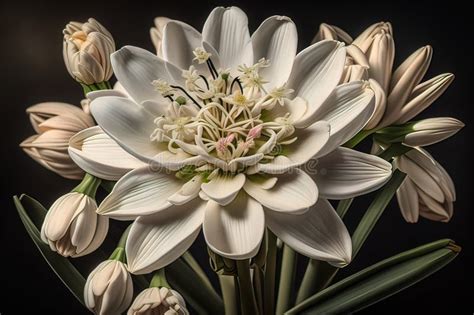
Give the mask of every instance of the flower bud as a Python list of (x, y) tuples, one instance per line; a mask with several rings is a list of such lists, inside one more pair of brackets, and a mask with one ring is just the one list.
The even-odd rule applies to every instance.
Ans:
[(420, 113), (425, 109), (430, 106), (433, 102), (439, 98), (454, 80), (454, 74), (446, 73), (437, 76), (420, 84), (415, 87), (407, 101), (407, 102), (401, 109), (398, 117), (395, 123), (399, 124), (404, 123), (410, 120)]
[(127, 315), (165, 315), (173, 314), (182, 315), (189, 314), (182, 296), (176, 291), (163, 287), (151, 287), (141, 292), (136, 298), (127, 313)]
[(370, 67), (369, 72), (370, 77), (377, 81), (386, 93), (388, 92), (394, 59), (395, 53), (395, 46), (393, 38), (391, 34), (381, 30), (382, 31), (373, 37), (373, 41), (370, 47), (366, 52)]
[(108, 218), (100, 216), (96, 213), (97, 205), (94, 199), (85, 194), (73, 191), (57, 199), (51, 207), (46, 216), (41, 231), (41, 237), (44, 242), (48, 244), (52, 250), (65, 257), (78, 257), (86, 255), (94, 251), (101, 245), (105, 238), (108, 230)]
[(345, 65), (343, 73), (341, 77), (340, 84), (356, 81), (367, 80), (369, 76), (368, 74), (369, 64), (367, 59), (365, 55), (357, 46), (353, 45), (349, 45), (346, 49), (347, 52)]
[(81, 179), (83, 176), (83, 172), (70, 158), (68, 154), (68, 146), (69, 140), (75, 133), (95, 125), (92, 117), (84, 112), (78, 107), (64, 103), (51, 102), (47, 103), (41, 103), (28, 108), (27, 110), (33, 127), (38, 134), (30, 137), (23, 141), (20, 146), (30, 157), (48, 169), (66, 178), (73, 179)]
[(153, 26), (150, 30), (150, 35), (152, 42), (156, 49), (157, 56), (161, 58), (163, 58), (162, 46), (163, 32), (164, 29), (167, 24), (171, 19), (164, 17), (158, 17), (154, 19), (155, 28)]
[(460, 121), (454, 118), (448, 117), (441, 117), (435, 118), (426, 119), (416, 122), (412, 127), (413, 131), (405, 136), (403, 143), (406, 145), (415, 147), (416, 146), (425, 146), (433, 144), (444, 140), (448, 138), (457, 133), (460, 129), (464, 127), (464, 124)]
[(422, 149), (414, 149), (401, 156), (397, 157), (394, 163), (401, 171), (407, 174), (407, 176), (397, 191), (397, 199), (403, 216), (408, 223), (417, 223), (419, 216), (436, 221), (448, 222), (453, 214), (453, 203), (456, 199), (455, 190), (452, 180), (444, 168), (431, 157), (428, 152)]
[(117, 260), (106, 260), (94, 269), (88, 277), (84, 289), (84, 298), (86, 306), (94, 313), (100, 315), (111, 315), (120, 314), (126, 310), (132, 301), (133, 295), (133, 284), (132, 279), (124, 263)]
[(382, 32), (388, 34), (393, 38), (393, 32), (391, 24), (388, 22), (379, 22), (370, 26), (353, 41), (352, 44), (358, 46), (365, 54), (369, 50), (376, 36), (382, 33)]
[(352, 39), (350, 35), (348, 35), (345, 31), (338, 27), (333, 25), (325, 24), (327, 23), (322, 23), (320, 26), (318, 31), (313, 39), (312, 44), (318, 42), (322, 40), (330, 39), (331, 40), (336, 40), (344, 42), (348, 44), (352, 43)]
[(115, 51), (115, 44), (112, 35), (98, 22), (91, 17), (86, 23), (70, 22), (63, 31), (64, 36), (63, 45), (63, 55), (66, 67), (71, 76), (77, 81), (83, 84), (90, 85), (96, 83), (100, 83), (109, 80), (113, 73), (113, 71), (110, 60), (110, 54)]
[(416, 85), (421, 81), (427, 70), (430, 64), (432, 55), (432, 48), (428, 45), (417, 50), (404, 61), (393, 73), (390, 85), (390, 90), (387, 101), (387, 112), (382, 123), (385, 126), (392, 124), (398, 120), (402, 108), (406, 103)]

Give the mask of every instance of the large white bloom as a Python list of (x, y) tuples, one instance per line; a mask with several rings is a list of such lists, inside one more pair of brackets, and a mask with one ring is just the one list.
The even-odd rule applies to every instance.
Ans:
[(335, 265), (346, 265), (351, 259), (351, 240), (346, 228), (326, 198), (347, 198), (377, 189), (391, 176), (391, 165), (377, 157), (338, 147), (363, 128), (373, 111), (373, 92), (364, 82), (354, 82), (337, 86), (344, 68), (345, 48), (343, 44), (330, 40), (322, 41), (303, 50), (297, 56), (297, 34), (295, 24), (288, 17), (276, 16), (267, 18), (251, 37), (245, 13), (236, 7), (214, 9), (205, 23), (202, 33), (180, 21), (169, 21), (163, 29), (162, 46), (163, 59), (140, 48), (126, 46), (111, 56), (115, 74), (132, 99), (114, 96), (99, 97), (91, 103), (91, 110), (100, 127), (126, 151), (150, 166), (134, 169), (119, 180), (111, 193), (99, 207), (99, 213), (117, 219), (136, 219), (128, 237), (126, 249), (129, 269), (134, 273), (147, 273), (165, 266), (184, 253), (197, 236), (202, 226), (209, 247), (222, 256), (234, 259), (247, 259), (257, 253), (266, 225), (281, 239), (297, 251), (309, 257), (327, 261)]

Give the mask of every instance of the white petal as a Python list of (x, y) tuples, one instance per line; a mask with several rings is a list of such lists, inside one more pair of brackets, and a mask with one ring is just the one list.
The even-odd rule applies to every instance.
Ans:
[(370, 118), (374, 110), (375, 101), (373, 92), (366, 83), (360, 82), (352, 82), (338, 86), (321, 107), (317, 114), (313, 119), (318, 120), (323, 120), (329, 122), (331, 129), (330, 137), (328, 143), (323, 149), (320, 155), (327, 154), (350, 139), (362, 129)]
[[(181, 69), (187, 70), (193, 63), (194, 56), (193, 51), (197, 48), (202, 46), (202, 37), (200, 33), (190, 25), (179, 21), (174, 20), (167, 23), (166, 27), (164, 28), (163, 43), (162, 41), (163, 56), (165, 60), (173, 64)], [(207, 66), (205, 64), (201, 65), (194, 63), (198, 70), (207, 70)]]
[(318, 186), (321, 196), (328, 199), (342, 199), (351, 198), (374, 191), (381, 187), (390, 179), (392, 166), (386, 161), (376, 156), (341, 147), (331, 153), (321, 158), (313, 165), (307, 164), (305, 169), (314, 179)]
[(166, 199), (176, 193), (183, 186), (184, 182), (175, 177), (174, 174), (158, 173), (146, 166), (132, 171), (128, 173), (117, 182), (112, 191), (99, 206), (98, 213), (118, 219), (126, 219), (135, 218), (139, 216), (149, 215), (172, 206)]
[(272, 16), (264, 21), (255, 32), (252, 36), (252, 40), (255, 62), (261, 58), (267, 58), (270, 62), (270, 66), (260, 70), (261, 76), (271, 81), (266, 86), (267, 89), (281, 86), (286, 83), (290, 74), (296, 53), (298, 37), (296, 27), (290, 18), (283, 16)]
[(224, 257), (232, 259), (247, 259), (256, 255), (258, 251), (264, 233), (265, 225), (265, 219), (262, 206), (256, 201), (248, 196), (244, 193), (240, 193), (233, 202), (224, 207), (211, 200), (207, 202), (205, 217), (203, 227), (204, 236), (209, 247), (216, 253)]
[(216, 176), (207, 183), (202, 184), (201, 188), (207, 196), (219, 204), (224, 206), (232, 202), (245, 183), (246, 177), (244, 174), (241, 173), (236, 175), (229, 175), (225, 174)]
[(318, 198), (318, 188), (312, 179), (304, 172), (298, 169), (295, 169), (287, 174), (279, 176), (277, 181), (273, 187), (269, 189), (264, 183), (253, 181), (249, 178), (245, 183), (244, 188), (246, 192), (264, 206), (273, 210), (281, 212), (294, 213), (302, 213), (315, 204)]
[(182, 186), (180, 190), (168, 198), (168, 202), (178, 205), (184, 204), (187, 202), (197, 197), (201, 189), (202, 181), (202, 175), (196, 175)]
[(224, 68), (235, 68), (239, 65), (244, 64), (250, 65), (253, 64), (253, 54), (248, 27), (248, 20), (246, 14), (240, 9), (236, 7), (225, 8), (221, 7), (216, 7), (211, 13), (205, 23), (202, 32), (203, 40), (213, 46), (219, 54), (221, 65)]
[(161, 79), (166, 81), (171, 84), (175, 83), (173, 79), (168, 73), (168, 68), (173, 68), (173, 66), (150, 52), (140, 48), (131, 46), (125, 46), (111, 55), (111, 60), (115, 75), (121, 84), (137, 103), (147, 100), (163, 100), (163, 98), (151, 83), (155, 80)]
[(258, 164), (254, 167), (249, 169), (247, 173), (251, 174), (261, 172), (272, 174), (281, 174), (307, 162), (314, 157), (318, 156), (319, 152), (323, 150), (330, 136), (330, 127), (328, 123), (324, 121), (320, 121), (305, 129), (297, 130), (296, 135), (299, 139), (285, 148), (288, 152), (286, 156), (281, 155), (274, 158), (270, 163)]
[(197, 165), (202, 159), (198, 156), (193, 156), (183, 151), (178, 149), (176, 153), (172, 153), (168, 151), (164, 151), (158, 154), (153, 160), (156, 164), (157, 167), (161, 167), (165, 168), (169, 170), (176, 171), (183, 167), (187, 165)]
[(288, 87), (295, 90), (295, 96), (301, 97), (307, 101), (309, 106), (308, 115), (310, 115), (320, 107), (337, 85), (343, 72), (345, 61), (346, 51), (342, 43), (330, 40), (324, 40), (310, 46), (299, 53), (296, 57), (288, 83)]
[(402, 172), (406, 173), (409, 178), (415, 183), (417, 187), (436, 200), (441, 203), (444, 202), (445, 197), (437, 179), (432, 176), (437, 174), (429, 171), (431, 170), (421, 166), (428, 165), (428, 163), (424, 164), (420, 163), (420, 161), (414, 161), (406, 156), (400, 156), (397, 160), (397, 166)]
[(402, 214), (405, 220), (410, 223), (417, 223), (419, 216), (419, 206), (417, 189), (416, 187), (409, 177), (406, 177), (398, 189), (396, 194), (398, 203)]
[(153, 123), (154, 117), (146, 110), (141, 106), (136, 104), (130, 99), (114, 97), (102, 97), (95, 100), (91, 103), (91, 111), (99, 126), (126, 151), (144, 162), (151, 161), (154, 156), (167, 149), (166, 145), (160, 145), (151, 141), (150, 136), (157, 126)]
[(111, 89), (109, 90), (100, 90), (94, 91), (87, 93), (87, 98), (91, 101), (92, 101), (100, 97), (108, 96), (112, 96), (126, 98), (128, 97), (125, 93), (119, 90)]
[(352, 251), (352, 245), (350, 236), (342, 221), (328, 201), (324, 199), (319, 199), (315, 206), (305, 213), (300, 215), (288, 214), (267, 210), (265, 212), (267, 224), (273, 233), (275, 233), (282, 241), (301, 254), (310, 258), (329, 262), (331, 264), (339, 267), (347, 265), (351, 261)]
[(127, 240), (126, 249), (128, 268), (133, 274), (145, 274), (164, 267), (180, 257), (192, 244), (199, 233), (203, 220), (205, 207), (206, 203), (196, 198), (194, 201), (181, 206), (175, 206), (169, 211), (161, 212), (150, 216), (140, 217), (134, 222)]
[(112, 139), (106, 134), (102, 130), (98, 125), (84, 130), (71, 137), (70, 139), (68, 152), (72, 160), (82, 168), (86, 172), (102, 179), (116, 181), (128, 172), (136, 168), (144, 166), (145, 164), (129, 154), (125, 151)]

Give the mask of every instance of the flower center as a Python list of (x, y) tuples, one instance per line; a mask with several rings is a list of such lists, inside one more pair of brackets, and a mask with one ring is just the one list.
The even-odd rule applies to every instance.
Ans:
[[(294, 132), (294, 128), (291, 124), (291, 120), (284, 110), (279, 109), (277, 113), (284, 113), (279, 117), (268, 119), (263, 119), (265, 112), (271, 112), (277, 104), (283, 106), (293, 91), (283, 86), (273, 89), (269, 93), (264, 89), (267, 82), (260, 74), (260, 70), (269, 66), (269, 60), (262, 59), (252, 66), (242, 65), (237, 68), (239, 75), (232, 76), (230, 69), (216, 69), (212, 61), (212, 55), (201, 48), (196, 48), (193, 53), (195, 62), (207, 65), (208, 71), (199, 71), (193, 66), (183, 72), (184, 86), (175, 86), (159, 78), (151, 83), (161, 95), (170, 101), (165, 115), (156, 118), (155, 123), (157, 127), (150, 137), (152, 141), (168, 143), (168, 147), (173, 151), (178, 147), (188, 154), (195, 155), (200, 151), (199, 155), (205, 154), (205, 161), (207, 171), (217, 168), (227, 171), (236, 172), (226, 167), (235, 159), (250, 157), (255, 157), (252, 163), (267, 162), (274, 158), (271, 152), (273, 148), (279, 142), (287, 140)], [(192, 146), (200, 150), (191, 150)]]

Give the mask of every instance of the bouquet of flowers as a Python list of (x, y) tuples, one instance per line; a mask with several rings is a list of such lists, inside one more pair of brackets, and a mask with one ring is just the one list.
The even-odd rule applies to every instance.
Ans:
[[(334, 275), (354, 259), (391, 199), (396, 195), (403, 219), (414, 224), (421, 218), (449, 222), (456, 197), (453, 181), (443, 167), (423, 148), (452, 136), (464, 126), (458, 119), (444, 117), (415, 120), (416, 116), (434, 102), (455, 78), (449, 73), (423, 80), (433, 54), (430, 45), (420, 48), (394, 68), (395, 47), (391, 23), (382, 22), (372, 25), (354, 39), (339, 27), (322, 23), (311, 45), (299, 52), (296, 26), (288, 16), (271, 16), (250, 35), (246, 13), (236, 7), (216, 8), (210, 13), (201, 32), (181, 21), (158, 16), (150, 33), (156, 53), (128, 45), (117, 50), (112, 34), (94, 18), (84, 23), (72, 22), (64, 29), (63, 55), (68, 72), (83, 87), (85, 98), (78, 106), (56, 102), (41, 103), (26, 109), (36, 133), (19, 145), (41, 165), (66, 178), (81, 181), (71, 192), (58, 198), (48, 210), (28, 195), (13, 198), (25, 228), (53, 270), (83, 305), (96, 314), (222, 314), (332, 314), (352, 312), (371, 305), (427, 277), (453, 260), (461, 249), (452, 240), (443, 239), (400, 253), (334, 283)], [(351, 236), (342, 221), (355, 197), (377, 191)], [(188, 250), (202, 231), (208, 248), (209, 266), (200, 266)], [(74, 267), (74, 258), (87, 255), (97, 258), (96, 268), (88, 275)], [(101, 258), (110, 224), (124, 232), (115, 238), (116, 248)], [(302, 283), (295, 283), (295, 263), (298, 256), (309, 258)], [(357, 145), (365, 139), (373, 142), (371, 152), (357, 151)], [(208, 277), (217, 274), (221, 288), (214, 287)], [(128, 227), (115, 220), (131, 222)], [(118, 81), (111, 86), (112, 74)]]

